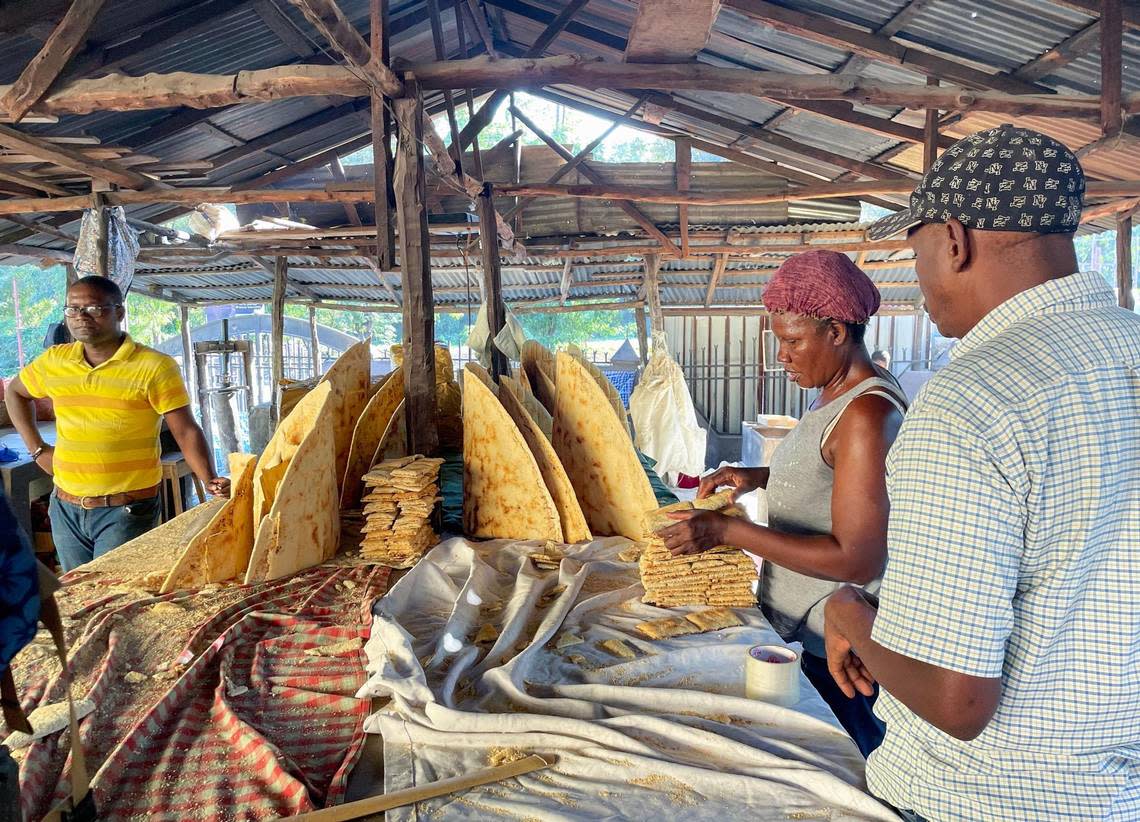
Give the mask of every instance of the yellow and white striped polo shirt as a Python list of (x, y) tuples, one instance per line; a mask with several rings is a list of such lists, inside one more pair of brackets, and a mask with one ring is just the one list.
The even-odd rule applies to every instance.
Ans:
[(93, 368), (85, 359), (81, 342), (51, 347), (20, 372), (20, 380), (33, 397), (48, 397), (53, 401), (57, 422), (57, 439), (53, 459), (55, 484), (63, 491), (76, 496), (98, 496), (148, 488), (161, 480), (159, 436), (161, 415), (190, 404), (178, 366), (171, 357), (134, 342), (128, 334), (113, 357)]

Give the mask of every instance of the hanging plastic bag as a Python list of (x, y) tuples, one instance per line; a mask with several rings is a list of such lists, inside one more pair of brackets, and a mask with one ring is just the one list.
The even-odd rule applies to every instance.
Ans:
[(509, 360), (517, 362), (521, 360), (522, 347), (527, 338), (525, 331), (513, 313), (508, 308), (505, 312), (505, 319), (503, 327), (494, 338), (494, 344)]
[(526, 339), (526, 334), (518, 320), (508, 308), (505, 313), (505, 320), (502, 328), (492, 339), (488, 320), (486, 303), (482, 303), (467, 340), (468, 347), (474, 351), (479, 362), (484, 368), (491, 369), (491, 348), (492, 344), (507, 356), (509, 360), (520, 361), (522, 347)]
[[(117, 284), (125, 297), (132, 283), (139, 246), (136, 233), (127, 222), (124, 210), (121, 206), (108, 209), (107, 222), (108, 239), (107, 246), (106, 276)], [(85, 209), (82, 219), (74, 259), (74, 265), (77, 275), (81, 277), (99, 273), (99, 215), (96, 209)]]
[(466, 343), (468, 347), (475, 355), (480, 365), (487, 369), (491, 368), (490, 333), (486, 305), (482, 304), (479, 309), (474, 323), (471, 327)]
[(656, 462), (655, 470), (663, 479), (675, 481), (678, 472), (698, 477), (704, 469), (707, 433), (698, 423), (696, 412), (682, 370), (669, 353), (663, 335), (655, 335), (652, 354), (630, 399), (629, 408), (636, 433), (636, 447)]

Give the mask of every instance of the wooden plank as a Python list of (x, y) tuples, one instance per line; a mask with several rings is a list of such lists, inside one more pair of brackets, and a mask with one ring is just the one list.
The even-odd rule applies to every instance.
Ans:
[(1119, 134), (1123, 125), (1122, 98), (1122, 0), (1102, 0), (1101, 27), (1101, 83), (1100, 116), (1102, 135), (1109, 136)]
[(1133, 222), (1131, 212), (1117, 218), (1116, 237), (1116, 283), (1118, 294), (1118, 305), (1129, 310), (1133, 310), (1134, 304), (1132, 292), (1133, 288), (1133, 276), (1131, 244)]
[[(481, 263), (483, 301), (487, 308), (487, 320), (492, 338), (500, 332), (505, 324), (505, 307), (503, 301), (501, 274), (501, 265), (497, 235), (494, 228), (493, 188), (488, 182), (478, 200), (478, 212), (480, 231)], [(491, 374), (496, 383), (500, 377), (509, 374), (509, 363), (506, 356), (492, 344), (491, 349)]]
[(146, 188), (157, 183), (150, 178), (110, 160), (95, 160), (81, 152), (63, 145), (54, 144), (42, 138), (23, 133), (9, 126), (0, 125), (0, 146), (30, 154), (41, 160), (82, 173), (94, 179), (131, 189)]
[[(679, 137), (674, 139), (675, 155), (675, 185), (679, 192), (689, 192), (691, 181), (691, 159), (692, 141)], [(681, 247), (681, 258), (687, 258), (689, 253), (689, 221), (688, 204), (682, 202), (678, 207), (678, 220), (680, 229)]]
[[(462, 175), (462, 160), (463, 152), (459, 147), (459, 130), (456, 117), (454, 100), (451, 89), (445, 89), (443, 93), (450, 134), (452, 142), (449, 151), (455, 164), (458, 174)], [(435, 56), (437, 60), (446, 60), (448, 56), (445, 48), (438, 0), (426, 0), (430, 21)]]
[(314, 47), (292, 24), (285, 16), (281, 9), (271, 0), (253, 0), (251, 6), (254, 11), (281, 42), (292, 50), (299, 58), (304, 59), (311, 57), (314, 51)]
[(285, 315), (284, 311), (288, 276), (288, 258), (278, 257), (274, 265), (273, 294), (270, 308), (271, 316), (271, 374), (272, 398), (272, 417), (275, 423), (280, 421), (279, 387), (284, 377), (284, 325)]
[(624, 58), (627, 62), (648, 63), (684, 62), (693, 58), (705, 48), (720, 8), (720, 0), (640, 0), (627, 41)]
[[(493, 92), (474, 114), (470, 116), (469, 121), (460, 134), (460, 146), (463, 150), (472, 143), (480, 132), (489, 124), (498, 108), (508, 96), (506, 91), (497, 90)], [(563, 30), (577, 12), (586, 4), (589, 0), (571, 0), (547, 26), (526, 53), (526, 57), (540, 57)], [(464, 84), (463, 88), (471, 88), (472, 84)]]
[(194, 362), (192, 340), (189, 325), (189, 308), (185, 305), (181, 305), (179, 313), (181, 319), (179, 324), (182, 347), (183, 375), (187, 393), (192, 398), (197, 398), (197, 392), (194, 386), (196, 371)]
[(934, 0), (910, 0), (885, 23), (876, 30), (876, 34), (889, 38), (901, 31), (914, 20), (921, 11)]
[(19, 122), (47, 91), (63, 70), (77, 49), (84, 43), (87, 34), (105, 0), (73, 0), (72, 4), (39, 51), (0, 101), (0, 105), (8, 112), (14, 122)]
[(18, 184), (27, 188), (41, 191), (45, 193), (65, 196), (72, 195), (71, 191), (53, 183), (42, 179), (14, 171), (0, 170), (0, 180)]
[(1099, 45), (1101, 26), (1101, 21), (1097, 20), (1089, 24), (1044, 53), (1015, 71), (1012, 75), (1028, 82), (1035, 82), (1096, 49)]
[(438, 450), (436, 411), (433, 298), (423, 156), (421, 150), (424, 126), (422, 98), (415, 89), (414, 96), (393, 100), (398, 134), (394, 181), (401, 248), (401, 267), (404, 362), (405, 415), (409, 453), (432, 455)]
[(493, 38), (482, 9), (479, 4), (479, 0), (466, 0), (468, 9), (471, 13), (471, 17), (479, 36), (483, 43), (487, 54), (493, 57), (496, 55), (496, 51)]
[(726, 269), (728, 258), (728, 254), (721, 254), (716, 257), (706, 292), (704, 306), (711, 306), (715, 296), (715, 292)]

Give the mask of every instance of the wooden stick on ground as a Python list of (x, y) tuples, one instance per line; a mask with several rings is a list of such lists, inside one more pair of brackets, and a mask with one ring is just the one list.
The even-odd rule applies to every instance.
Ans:
[(421, 786), (402, 790), (296, 816), (289, 819), (305, 822), (344, 822), (398, 807), (518, 776), (551, 766), (555, 763), (537, 755), (532, 755), (500, 766), (487, 768), (465, 775), (443, 779)]

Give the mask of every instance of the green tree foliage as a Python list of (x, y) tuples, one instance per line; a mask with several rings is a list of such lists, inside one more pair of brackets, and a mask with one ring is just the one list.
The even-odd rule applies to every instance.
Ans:
[[(62, 311), (65, 283), (65, 270), (57, 265), (43, 270), (38, 265), (27, 264), (19, 266), (0, 266), (0, 338), (5, 341), (0, 347), (0, 376), (7, 378), (16, 374), (21, 364), (20, 353), (22, 347), (24, 365), (44, 350), (42, 344), (50, 323), (62, 320)], [(19, 308), (17, 317), (17, 296)]]

